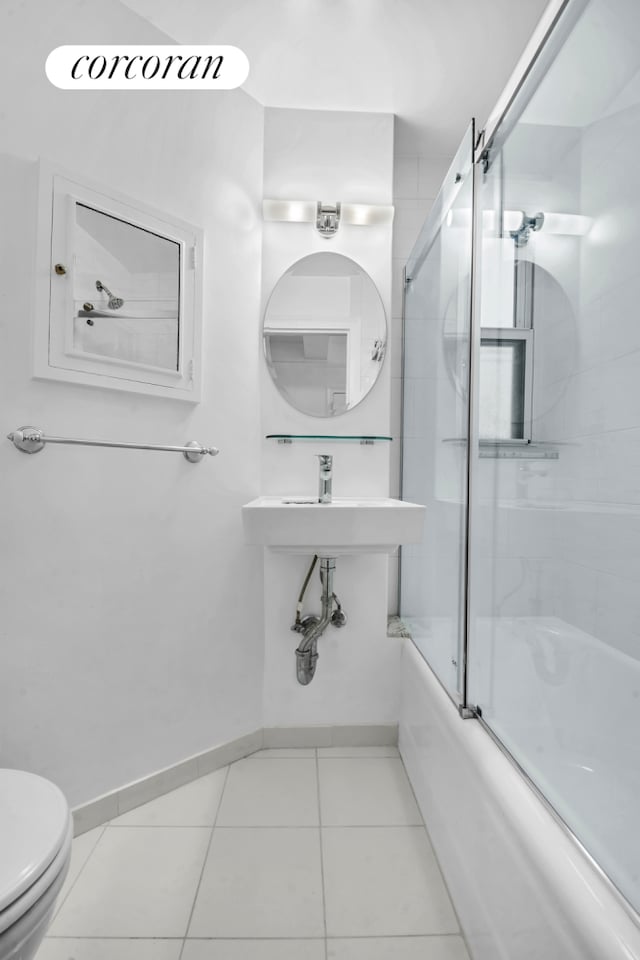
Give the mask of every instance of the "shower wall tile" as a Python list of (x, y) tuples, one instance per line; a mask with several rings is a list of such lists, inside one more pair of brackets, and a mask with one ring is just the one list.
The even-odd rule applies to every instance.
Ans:
[(598, 500), (611, 503), (640, 504), (640, 484), (637, 480), (640, 476), (640, 426), (633, 429), (614, 431), (597, 437), (600, 468), (598, 480)]
[(548, 461), (547, 476), (552, 482), (549, 499), (557, 501), (559, 506), (564, 502), (568, 506), (577, 502), (594, 503), (600, 499), (601, 478), (603, 471), (607, 471), (607, 465), (602, 463), (602, 434), (596, 434), (573, 439), (558, 448), (560, 455), (558, 461)]
[(394, 203), (401, 198), (415, 198), (418, 194), (419, 158), (416, 156), (405, 157), (397, 155), (394, 159), (394, 170), (393, 187)]
[(558, 513), (556, 521), (558, 528), (558, 551), (565, 560), (618, 577), (640, 580), (640, 552), (637, 547), (640, 542), (640, 513), (636, 510), (630, 512), (606, 505), (600, 509), (594, 504), (589, 508)]
[(444, 157), (434, 157), (418, 156), (418, 183), (417, 196), (421, 198), (433, 198), (437, 197), (445, 176), (451, 163), (452, 158), (450, 156)]
[(402, 318), (403, 290), (403, 279), (406, 260), (400, 257), (394, 257), (392, 261), (392, 318)]
[(431, 206), (432, 200), (422, 199), (406, 207), (396, 204), (394, 220), (393, 243), (393, 258), (407, 259), (411, 253), (414, 245)]
[(541, 585), (541, 593), (548, 593), (552, 599), (552, 612), (562, 620), (583, 630), (588, 634), (596, 635), (597, 619), (597, 591), (599, 574), (594, 570), (580, 564), (555, 559), (548, 566), (546, 576)]
[(612, 431), (640, 426), (640, 391), (638, 387), (640, 380), (640, 349), (618, 357), (602, 366), (601, 371), (603, 399), (603, 409), (604, 431)]
[(597, 575), (595, 618), (595, 635), (602, 641), (624, 652), (637, 659), (640, 648), (640, 609), (638, 603), (638, 580), (601, 573)]
[[(390, 324), (390, 336), (388, 344), (387, 362), (390, 363), (392, 379), (402, 379), (402, 323), (400, 318), (394, 318)], [(395, 411), (392, 405), (392, 422)]]
[(640, 286), (635, 253), (640, 189), (632, 172), (637, 152), (637, 125), (624, 110), (591, 124), (583, 132), (575, 209), (592, 217), (591, 231), (581, 240), (574, 266), (561, 258), (562, 246), (549, 247), (547, 267), (566, 292), (570, 307), (562, 319), (543, 285), (536, 307), (536, 390), (534, 394), (535, 430), (541, 438), (560, 439), (559, 460), (548, 464), (548, 476), (534, 483), (559, 510), (540, 514), (540, 536), (545, 527), (555, 551), (553, 602), (556, 615), (621, 650), (640, 656), (634, 587), (640, 574), (638, 551), (640, 489), (636, 480), (640, 466), (640, 327), (636, 320)]
[(600, 354), (600, 362), (629, 352), (640, 349), (640, 325), (637, 318), (637, 305), (640, 301), (640, 279), (636, 274), (619, 284), (612, 285), (596, 303), (601, 325)]

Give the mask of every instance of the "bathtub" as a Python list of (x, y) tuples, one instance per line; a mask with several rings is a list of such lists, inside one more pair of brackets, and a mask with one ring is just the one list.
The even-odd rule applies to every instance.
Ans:
[[(403, 650), (400, 749), (474, 960), (640, 960), (640, 930), (637, 917), (586, 851), (568, 833), (513, 763), (477, 720), (461, 720), (455, 707), (411, 640)], [(629, 782), (612, 797), (608, 772), (618, 750), (622, 761), (633, 749), (636, 759), (627, 767), (637, 770), (640, 664), (558, 619), (528, 617), (481, 623), (471, 661), (482, 698), (483, 718), (526, 766), (535, 757), (535, 778), (566, 819), (570, 807), (584, 813), (580, 831), (594, 853), (599, 847), (613, 880), (630, 895), (640, 869), (640, 794), (630, 772)], [(566, 723), (567, 712), (578, 710), (581, 723)], [(595, 694), (604, 684), (613, 693), (603, 701)], [(623, 863), (615, 878), (611, 863)], [(584, 827), (588, 820), (596, 824), (596, 831)]]

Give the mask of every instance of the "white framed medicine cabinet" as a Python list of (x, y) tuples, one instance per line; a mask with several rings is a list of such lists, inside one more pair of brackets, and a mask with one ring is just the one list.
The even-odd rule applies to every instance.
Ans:
[(203, 234), (199, 228), (107, 189), (97, 188), (41, 161), (38, 218), (36, 309), (34, 332), (34, 377), (199, 402), (201, 398), (201, 261)]

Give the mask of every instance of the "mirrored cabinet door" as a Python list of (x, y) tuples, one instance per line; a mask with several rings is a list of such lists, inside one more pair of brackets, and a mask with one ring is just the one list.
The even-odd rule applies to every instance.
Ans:
[(56, 173), (50, 177), (45, 170), (41, 179), (41, 194), (50, 196), (51, 221), (41, 223), (42, 247), (40, 308), (36, 320), (36, 376), (199, 401), (200, 287), (196, 251), (203, 244), (199, 229), (121, 198), (115, 199)]

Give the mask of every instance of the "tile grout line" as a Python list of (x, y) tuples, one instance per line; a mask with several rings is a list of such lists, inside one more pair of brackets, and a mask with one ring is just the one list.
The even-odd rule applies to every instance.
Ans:
[(324, 936), (324, 950), (325, 960), (328, 960), (328, 936), (326, 914), (325, 885), (323, 849), (322, 822), (320, 790), (320, 778), (318, 748), (315, 748), (315, 757), (317, 788), (319, 845), (320, 851), (321, 883), (322, 906), (323, 914)]
[[(394, 824), (384, 823), (353, 823), (331, 824), (324, 825), (325, 829), (366, 829), (370, 828), (401, 829), (408, 827), (425, 827), (423, 820), (412, 823), (398, 823)], [(209, 824), (193, 824), (187, 825), (165, 824), (133, 824), (131, 825), (111, 825), (114, 830), (145, 830), (162, 829), (187, 830), (211, 828)], [(234, 825), (222, 824), (219, 828), (227, 830), (263, 830), (267, 829), (296, 830), (308, 828), (313, 828), (316, 824), (305, 824), (289, 825), (277, 823), (273, 824), (238, 824)]]
[(421, 816), (423, 821), (422, 825), (432, 852), (437, 866), (441, 881), (449, 899), (458, 928), (456, 934), (447, 934), (453, 936), (459, 936), (463, 943), (469, 957), (472, 957), (466, 935), (461, 923), (456, 905), (452, 896), (441, 865), (440, 860), (433, 844), (426, 820), (419, 805), (411, 780), (408, 774), (401, 753), (400, 758), (405, 776), (408, 782), (418, 810)]
[[(340, 935), (328, 939), (353, 940), (408, 940), (412, 939), (417, 940), (433, 938), (443, 939), (450, 938), (463, 939), (459, 932), (454, 932), (441, 933), (387, 934), (378, 935), (364, 934), (354, 934)], [(182, 942), (185, 938), (181, 936), (165, 936), (161, 937), (139, 936), (81, 935), (83, 936), (56, 935), (46, 938), (51, 940), (110, 941), (128, 941), (136, 942), (159, 941)], [(326, 938), (319, 936), (307, 936), (297, 935), (292, 937), (272, 936), (230, 937), (200, 937), (186, 938), (195, 942), (239, 942), (252, 941), (256, 942), (271, 941), (278, 942), (284, 940), (317, 942)]]
[(213, 823), (211, 827), (210, 836), (195, 892), (189, 915), (181, 948), (178, 956), (178, 960), (182, 960), (183, 955), (198, 896), (209, 855), (213, 839), (215, 827), (217, 822), (228, 780), (231, 764), (228, 763), (223, 786), (219, 799)]
[(68, 890), (63, 899), (62, 899), (56, 904), (56, 908), (53, 914), (50, 925), (53, 925), (54, 920), (56, 919), (70, 895), (80, 877), (84, 871), (88, 863), (96, 849), (106, 830), (110, 823), (108, 822), (102, 826), (101, 833), (72, 883), (70, 885)]

